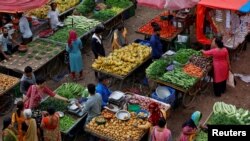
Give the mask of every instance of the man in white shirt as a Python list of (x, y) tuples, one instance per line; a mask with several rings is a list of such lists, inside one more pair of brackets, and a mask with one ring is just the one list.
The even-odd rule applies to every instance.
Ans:
[(51, 9), (48, 13), (49, 22), (51, 29), (56, 30), (58, 26), (62, 25), (61, 24), (59, 21), (59, 11), (57, 9), (57, 5), (54, 1), (50, 6), (51, 6)]
[(4, 28), (2, 30), (3, 35), (2, 33), (0, 36), (0, 58), (3, 59), (7, 59), (10, 57), (7, 55), (11, 55), (14, 51), (14, 49), (13, 42), (15, 45), (19, 45), (19, 43), (18, 43), (14, 40), (12, 38), (10, 34), (9, 36), (8, 29)]
[(29, 23), (27, 19), (23, 14), (24, 13), (18, 13), (19, 21), (19, 29), (22, 35), (22, 36), (23, 43), (22, 44), (26, 45), (28, 43), (32, 41), (32, 37), (33, 35), (31, 30), (30, 27)]

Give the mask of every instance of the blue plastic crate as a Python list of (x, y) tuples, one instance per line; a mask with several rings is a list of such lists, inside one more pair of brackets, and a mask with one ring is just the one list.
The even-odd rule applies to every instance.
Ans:
[(146, 45), (145, 46), (151, 47), (150, 43), (151, 42), (147, 40), (137, 39), (133, 42), (138, 43), (142, 45)]
[(165, 86), (170, 92), (170, 95), (167, 97), (163, 99), (158, 97), (159, 96), (155, 93), (157, 92), (152, 93), (151, 97), (156, 100), (169, 104), (172, 106), (173, 106), (176, 98), (175, 95), (176, 92), (175, 89)]

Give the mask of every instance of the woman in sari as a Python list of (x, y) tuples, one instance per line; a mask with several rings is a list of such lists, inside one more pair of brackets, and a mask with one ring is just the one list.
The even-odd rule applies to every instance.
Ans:
[(25, 108), (24, 113), (25, 120), (22, 125), (22, 129), (25, 133), (24, 134), (23, 141), (38, 141), (37, 129), (37, 125), (35, 119), (31, 118), (32, 114), (32, 113), (31, 109), (26, 109)]
[(43, 128), (44, 140), (45, 141), (61, 141), (60, 125), (59, 121), (60, 121), (59, 117), (60, 118), (58, 113), (57, 113), (53, 107), (49, 107), (46, 114), (43, 114), (43, 116), (41, 126)]
[(11, 122), (11, 118), (10, 117), (6, 117), (5, 119), (4, 117), (3, 124), (3, 128), (2, 141), (18, 141), (18, 139), (16, 135), (16, 133), (12, 126)]
[(37, 78), (36, 80), (36, 84), (29, 87), (27, 94), (24, 100), (24, 103), (25, 109), (33, 109), (38, 107), (41, 101), (44, 96), (44, 94), (46, 94), (57, 99), (63, 100), (64, 101), (68, 101), (68, 99), (59, 95), (56, 94), (48, 88), (45, 84), (45, 80), (41, 78)]
[(182, 126), (182, 131), (180, 139), (180, 141), (193, 141), (196, 134), (196, 132), (199, 126), (199, 123), (202, 117), (202, 115), (200, 111), (195, 111), (197, 112), (194, 112), (189, 120), (185, 122)]
[(19, 101), (17, 104), (17, 110), (16, 112), (12, 114), (12, 125), (15, 126), (17, 125), (18, 137), (18, 141), (23, 141), (23, 137), (24, 135), (22, 129), (22, 123), (23, 123), (25, 119), (24, 118), (23, 112), (24, 108), (24, 104), (23, 101)]

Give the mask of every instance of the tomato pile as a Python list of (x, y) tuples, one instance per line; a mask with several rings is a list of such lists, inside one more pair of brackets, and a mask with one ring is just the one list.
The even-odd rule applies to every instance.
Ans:
[(161, 17), (162, 16), (168, 16), (168, 12), (163, 12), (163, 13), (159, 15), (146, 24), (141, 27), (140, 27), (138, 31), (142, 33), (152, 35), (153, 33), (153, 29), (151, 25), (152, 22), (155, 22), (159, 24), (162, 29), (160, 33), (161, 38), (171, 38), (177, 30), (176, 27), (173, 26), (170, 22), (162, 20)]

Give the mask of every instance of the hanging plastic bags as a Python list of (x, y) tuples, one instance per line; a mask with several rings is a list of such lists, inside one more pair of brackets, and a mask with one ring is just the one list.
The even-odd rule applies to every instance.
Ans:
[(235, 82), (233, 73), (230, 71), (229, 70), (229, 75), (227, 81), (227, 85), (233, 87), (234, 89), (235, 85)]

